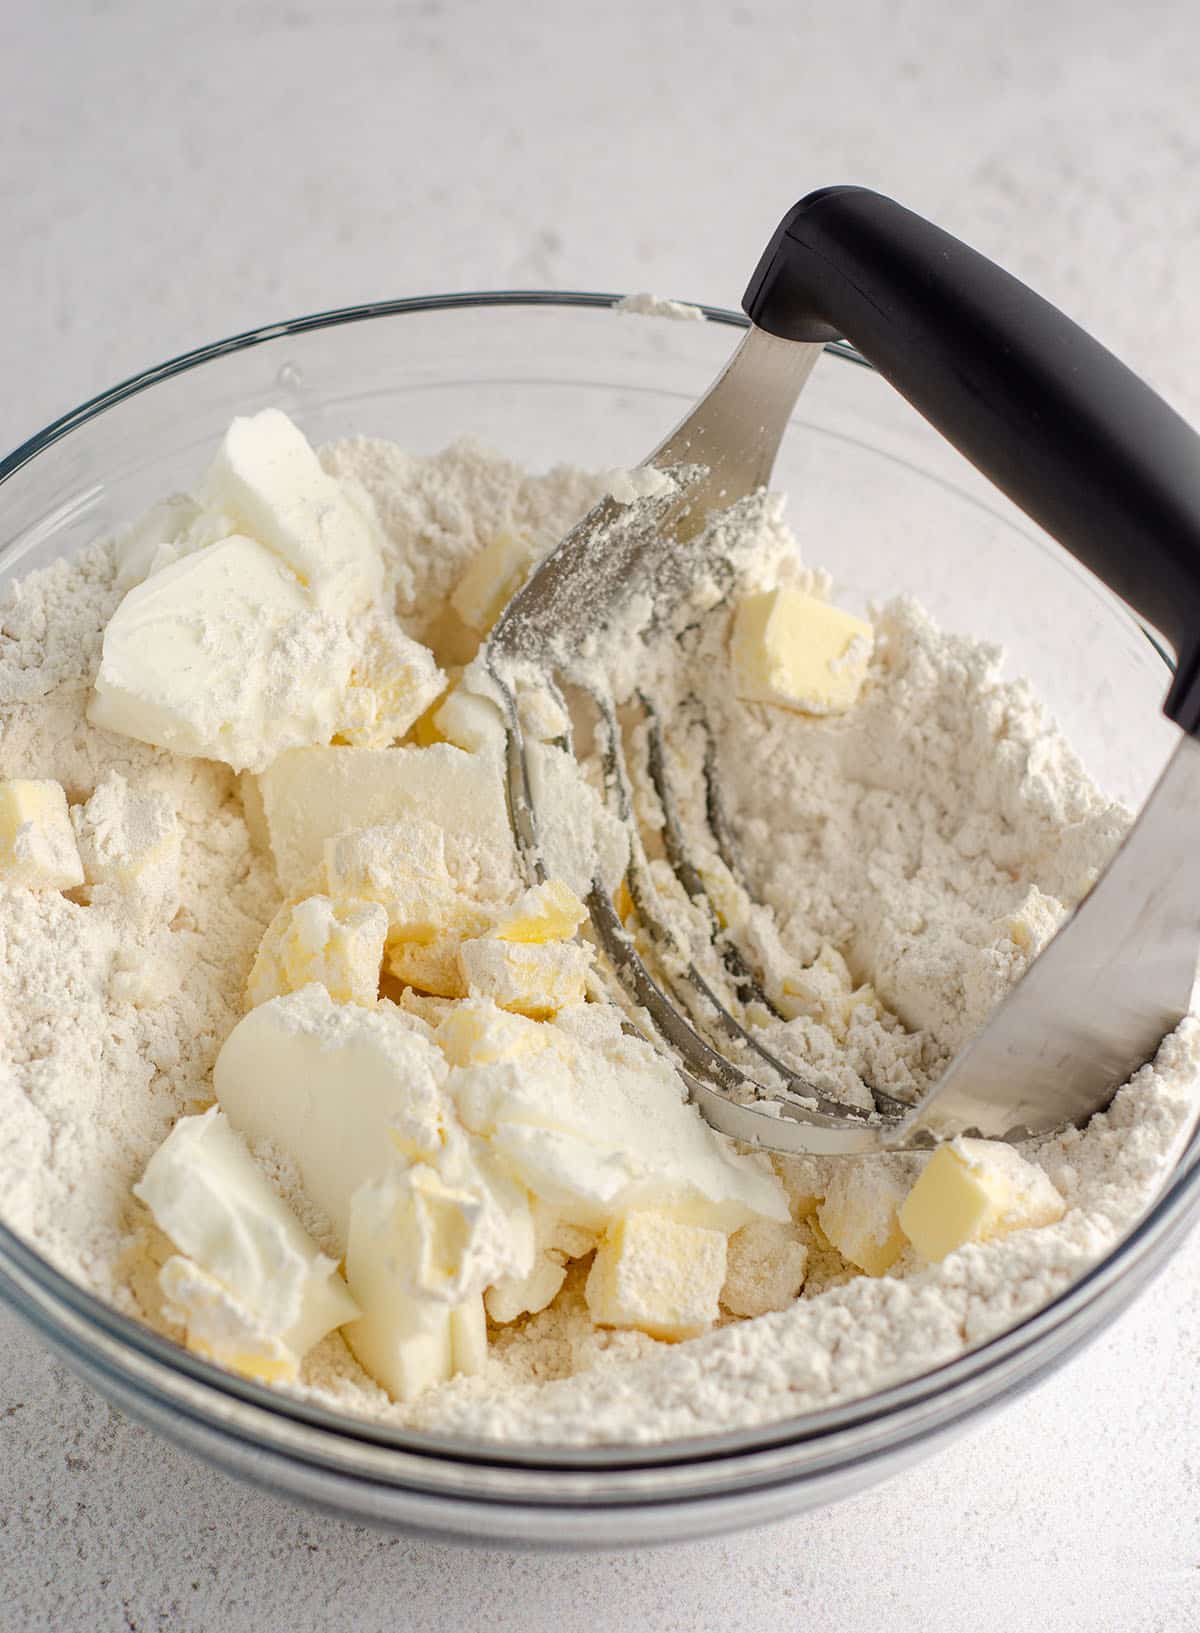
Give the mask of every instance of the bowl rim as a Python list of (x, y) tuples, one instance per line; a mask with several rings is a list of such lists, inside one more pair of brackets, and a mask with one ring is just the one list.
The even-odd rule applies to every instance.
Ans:
[[(656, 1491), (638, 1500), (677, 1502), (683, 1494), (671, 1477), (742, 1466), (762, 1480), (795, 1478), (804, 1471), (788, 1465), (789, 1456), (820, 1444), (858, 1456), (846, 1440), (892, 1428), (886, 1450), (982, 1411), (1001, 1397), (1026, 1387), (1096, 1331), (1085, 1319), (1094, 1306), (1112, 1315), (1135, 1297), (1142, 1283), (1126, 1274), (1141, 1265), (1151, 1274), (1200, 1211), (1200, 1129), (1197, 1123), (1158, 1195), (1126, 1235), (1059, 1294), (1011, 1327), (926, 1372), (844, 1403), (746, 1428), (652, 1442), (590, 1445), (494, 1440), (399, 1427), (329, 1409), (240, 1377), (192, 1353), (74, 1282), (0, 1219), (0, 1293), (58, 1349), (75, 1354), (81, 1365), (113, 1372), (123, 1383), (203, 1419), (200, 1401), (171, 1393), (173, 1380), (192, 1396), (197, 1389), (221, 1409), (219, 1432), (260, 1444), (271, 1420), (316, 1436), (310, 1457), (335, 1446), (395, 1454), (406, 1465), (554, 1478), (554, 1497), (529, 1488), (522, 1500), (559, 1502), (580, 1479), (580, 1501), (610, 1501), (596, 1479), (605, 1474), (652, 1482)], [(56, 418), (0, 460), (0, 488), (39, 455), (111, 408), (161, 382), (225, 356), (292, 335), (407, 314), (508, 307), (610, 310), (624, 297), (611, 292), (514, 289), (424, 295), (334, 308), (242, 331), (138, 372)], [(743, 312), (692, 302), (710, 322), (740, 330), (750, 326)], [(83, 1353), (72, 1323), (98, 1331), (108, 1340), (109, 1358)], [(872, 372), (872, 365), (855, 348), (839, 340), (824, 347), (834, 357)], [(1017, 1364), (1057, 1331), (1065, 1343), (1033, 1364)], [(1165, 666), (1173, 667), (1159, 640), (1134, 619)], [(114, 1358), (127, 1350), (140, 1363), (141, 1375)], [(861, 1455), (878, 1456), (881, 1446), (862, 1446)], [(927, 1421), (933, 1405), (939, 1408), (936, 1425)]]

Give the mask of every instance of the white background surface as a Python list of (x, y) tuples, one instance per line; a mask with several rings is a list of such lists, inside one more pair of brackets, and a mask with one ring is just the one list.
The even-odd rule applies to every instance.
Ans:
[[(0, 226), (6, 318), (0, 328), (0, 444), (6, 447), (119, 377), (213, 337), (308, 310), (384, 296), (501, 285), (639, 288), (733, 305), (778, 214), (812, 186), (852, 179), (888, 190), (1003, 261), (1077, 316), (1198, 421), (1200, 242), (1200, 14), (1185, 0), (1132, 7), (1109, 0), (870, 0), (818, 10), (790, 0), (719, 4), (379, 3), (23, 4), (0, 5)], [(1200, 1241), (1193, 1240), (1159, 1284), (1082, 1359), (914, 1472), (847, 1504), (750, 1536), (656, 1552), (576, 1558), (469, 1553), (392, 1538), (303, 1513), (201, 1467), (122, 1419), (58, 1368), (11, 1316), (0, 1312), (0, 1630), (295, 1632), (334, 1629), (645, 1630), (821, 1628), (824, 1633), (1147, 1633), (1200, 1626)]]

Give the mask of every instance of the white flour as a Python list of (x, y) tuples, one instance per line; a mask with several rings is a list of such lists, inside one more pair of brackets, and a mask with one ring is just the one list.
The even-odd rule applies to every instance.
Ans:
[[(730, 705), (716, 680), (706, 701), (727, 759), (726, 793), (746, 868), (772, 914), (750, 911), (745, 929), (769, 976), (834, 944), (883, 1002), (839, 1040), (810, 1016), (768, 1027), (772, 1044), (851, 1099), (867, 1084), (916, 1092), (981, 1021), (1101, 866), (1128, 819), (1097, 794), (1024, 685), (1000, 685), (991, 648), (935, 632), (916, 608), (900, 602), (882, 612), (871, 686), (851, 716), (827, 722)], [(278, 895), (269, 861), (252, 845), (234, 780), (223, 768), (158, 752), (93, 728), (83, 715), (104, 625), (119, 597), (111, 549), (101, 546), (12, 588), (0, 606), (0, 774), (58, 778), (77, 804), (115, 767), (135, 789), (166, 793), (182, 826), (181, 906), (169, 923), (146, 929), (120, 901), (0, 891), (0, 1203), (5, 1221), (77, 1281), (165, 1328), (152, 1271), (167, 1250), (129, 1190), (174, 1119), (211, 1102), (211, 1061), (240, 1012), (245, 972)], [(550, 1310), (494, 1332), (487, 1373), (437, 1387), (406, 1408), (392, 1405), (334, 1335), (309, 1356), (302, 1393), (399, 1424), (539, 1441), (649, 1440), (762, 1422), (860, 1395), (943, 1361), (1036, 1308), (1105, 1252), (1152, 1200), (1196, 1114), (1200, 1029), (1189, 1021), (1087, 1131), (1044, 1142), (1037, 1155), (1069, 1205), (1059, 1225), (964, 1249), (932, 1269), (907, 1258), (881, 1281), (855, 1275), (802, 1223), (810, 1270), (803, 1297), (787, 1311), (726, 1325), (684, 1346), (593, 1328), (583, 1303), (580, 1266)], [(470, 641), (444, 604), (465, 563), (499, 530), (524, 529), (544, 550), (602, 490), (605, 479), (561, 471), (535, 479), (468, 444), (423, 461), (380, 442), (353, 441), (326, 452), (328, 467), (370, 487), (389, 535), (390, 579), (405, 626), (451, 663), (470, 657)], [(796, 1197), (824, 1184), (822, 1164), (796, 1161), (782, 1168)], [(680, 789), (695, 788), (695, 742), (679, 732)], [(296, 1178), (270, 1153), (259, 1152), (280, 1189), (295, 1197)], [(678, 678), (667, 668), (655, 681), (668, 700)], [(653, 825), (654, 800), (640, 789), (641, 814)]]

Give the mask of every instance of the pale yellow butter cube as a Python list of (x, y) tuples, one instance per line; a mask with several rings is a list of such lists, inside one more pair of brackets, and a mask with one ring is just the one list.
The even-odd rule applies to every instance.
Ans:
[(366, 748), (384, 748), (400, 739), (440, 696), (447, 682), (430, 651), (406, 635), (393, 618), (377, 615), (368, 623), (358, 658), (352, 668), (337, 736), (339, 741)]
[(533, 546), (528, 539), (503, 530), (487, 543), (461, 576), (450, 598), (452, 608), (468, 627), (482, 634), (489, 630), (506, 603), (522, 584), (532, 564)]
[(441, 936), (430, 942), (397, 942), (389, 945), (385, 957), (385, 968), (392, 977), (420, 993), (445, 998), (466, 998), (467, 983), (459, 962), (460, 940), (452, 936)]
[(522, 1015), (508, 1012), (485, 1000), (467, 1000), (456, 1004), (438, 1019), (436, 1039), (450, 1065), (458, 1067), (491, 1065), (526, 1057), (547, 1048), (545, 1029), (539, 1024)]
[(376, 1003), (387, 932), (387, 916), (384, 908), (375, 902), (335, 901), (325, 896), (313, 896), (301, 901), (285, 903), (275, 915), (265, 933), (247, 983), (246, 1000), (248, 1009), (314, 982), (321, 983), (335, 1002), (371, 1006)]
[(899, 1212), (899, 1222), (907, 1237), (924, 1257), (937, 1262), (968, 1242), (985, 1240), (1017, 1230), (1052, 1224), (1063, 1216), (1066, 1205), (1046, 1174), (1004, 1142), (961, 1138), (936, 1150)]
[(583, 1002), (591, 959), (591, 947), (573, 942), (521, 943), (484, 938), (463, 941), (459, 948), (459, 964), (469, 996), (491, 999), (498, 1007), (538, 1019), (546, 1019), (568, 1005)]
[(728, 1241), (726, 1277), (720, 1296), (721, 1304), (733, 1314), (743, 1317), (754, 1317), (787, 1308), (795, 1299), (803, 1285), (807, 1268), (808, 1252), (794, 1224), (758, 1218), (732, 1234)]
[(493, 933), (497, 939), (508, 942), (533, 944), (569, 940), (588, 917), (587, 909), (569, 885), (559, 879), (548, 879), (527, 890), (497, 918)]
[(726, 1237), (722, 1232), (680, 1222), (667, 1215), (648, 1210), (631, 1213), (617, 1222), (606, 1234), (598, 1247), (586, 1284), (586, 1299), (594, 1324), (637, 1329), (659, 1339), (677, 1341), (700, 1336), (719, 1317), (718, 1299), (726, 1276)]
[(505, 724), (499, 708), (489, 699), (455, 687), (432, 715), (432, 723), (442, 739), (468, 752), (480, 752), (490, 747), (501, 751), (505, 741)]
[(843, 1257), (869, 1275), (876, 1277), (884, 1275), (904, 1250), (907, 1240), (898, 1220), (898, 1211), (909, 1191), (910, 1175), (904, 1170), (881, 1158), (845, 1159), (836, 1166), (816, 1215), (827, 1240)]
[(326, 886), (331, 896), (379, 901), (387, 912), (389, 941), (433, 942), (441, 933), (478, 934), (489, 926), (491, 914), (457, 889), (446, 867), (443, 834), (431, 824), (417, 818), (410, 822), (377, 825), (354, 830), (325, 840), (324, 863)]
[(68, 810), (65, 792), (59, 783), (51, 780), (13, 779), (0, 781), (0, 883), (39, 889), (70, 889), (84, 884), (84, 873)]
[(744, 597), (738, 608), (734, 625), (731, 654), (736, 692), (741, 699), (779, 705), (814, 715), (832, 715), (847, 712), (857, 700), (873, 650), (873, 626), (836, 607), (791, 588), (785, 587)]

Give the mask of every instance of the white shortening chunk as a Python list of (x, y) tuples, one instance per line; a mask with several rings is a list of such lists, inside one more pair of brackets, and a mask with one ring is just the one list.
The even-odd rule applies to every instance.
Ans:
[(55, 780), (11, 779), (0, 781), (0, 883), (39, 889), (68, 889), (84, 884), (84, 874), (63, 788)]
[(445, 933), (478, 934), (490, 923), (491, 914), (456, 888), (445, 864), (443, 831), (433, 824), (416, 817), (406, 822), (383, 824), (352, 830), (324, 841), (324, 869), (327, 888), (334, 897), (348, 896), (379, 902), (386, 910), (389, 940), (428, 943)]
[(518, 900), (499, 914), (492, 934), (500, 940), (518, 943), (541, 943), (571, 938), (588, 917), (587, 909), (569, 885), (558, 879), (548, 879), (525, 891)]
[(795, 1299), (803, 1284), (807, 1268), (807, 1249), (794, 1225), (771, 1220), (756, 1220), (738, 1230), (728, 1240), (726, 1279), (721, 1291), (720, 1302), (730, 1313), (743, 1317), (754, 1317), (787, 1308)]
[(312, 982), (319, 982), (335, 1002), (371, 1006), (376, 1004), (387, 933), (387, 913), (375, 902), (336, 900), (320, 895), (282, 905), (265, 931), (245, 988), (248, 1009), (285, 993), (297, 991)]
[(533, 544), (528, 538), (507, 532), (500, 532), (480, 551), (461, 576), (450, 598), (452, 608), (468, 627), (481, 634), (489, 630), (506, 603), (524, 581), (533, 562)]
[(148, 1206), (158, 1224), (180, 1252), (215, 1279), (254, 1318), (260, 1332), (277, 1341), (296, 1363), (322, 1336), (359, 1313), (332, 1260), (324, 1256), (274, 1190), (223, 1113), (215, 1107), (204, 1114), (180, 1120), (151, 1159), (134, 1193)]
[(676, 1221), (667, 1215), (649, 1211), (633, 1213), (618, 1221), (602, 1239), (587, 1279), (586, 1298), (593, 1321), (600, 1325), (635, 1328), (661, 1340), (683, 1340), (701, 1335), (717, 1319), (719, 1294), (726, 1275), (726, 1238), (722, 1232)]
[(512, 850), (499, 757), (467, 753), (446, 743), (423, 747), (376, 749), (336, 746), (304, 749), (281, 755), (259, 779), (278, 874), (285, 889), (301, 885), (322, 861), (325, 840), (356, 829), (421, 819), (472, 845), (510, 855)]
[(776, 704), (814, 715), (842, 714), (855, 704), (874, 648), (873, 626), (831, 605), (789, 587), (749, 595), (740, 602), (734, 624), (731, 653), (736, 694), (744, 700)]
[(898, 1211), (910, 1188), (911, 1173), (884, 1158), (845, 1159), (837, 1164), (816, 1215), (825, 1236), (844, 1258), (873, 1277), (883, 1276), (904, 1250), (907, 1241), (898, 1221)]
[(408, 637), (393, 618), (380, 614), (371, 617), (361, 638), (359, 654), (353, 666), (338, 733), (339, 738), (352, 745), (370, 748), (384, 748), (399, 740), (443, 692), (446, 682), (430, 650)]
[(241, 530), (277, 554), (312, 592), (318, 606), (337, 615), (363, 610), (379, 598), (384, 573), (378, 526), (367, 498), (326, 473), (301, 430), (281, 410), (269, 409), (233, 420), (205, 480), (203, 498), (232, 519)]
[(1018, 1230), (1053, 1224), (1063, 1217), (1066, 1204), (1046, 1174), (1006, 1143), (961, 1137), (937, 1149), (899, 1210), (899, 1222), (903, 1232), (924, 1257), (937, 1262), (968, 1242), (985, 1240)]
[(314, 609), (308, 594), (289, 567), (256, 539), (235, 535), (177, 560), (128, 592), (107, 626), (89, 716), (96, 725), (181, 754), (223, 760), (237, 770), (261, 770), (285, 749), (328, 741), (336, 729), (354, 652), (343, 627)]
[(457, 686), (452, 690), (433, 716), (433, 725), (445, 740), (469, 752), (479, 752), (489, 748), (502, 750), (505, 740), (505, 726), (499, 708), (488, 699)]
[(548, 1018), (566, 1006), (583, 1001), (591, 960), (591, 947), (580, 943), (556, 941), (532, 944), (488, 938), (464, 940), (459, 949), (459, 962), (469, 996), (490, 999), (500, 1008), (538, 1019)]
[(425, 1157), (439, 1153), (446, 1137), (440, 1090), (448, 1069), (440, 1050), (424, 1035), (422, 1023), (388, 1002), (371, 1009), (334, 1003), (324, 987), (315, 984), (255, 1007), (235, 1026), (217, 1058), (214, 1073), (215, 1094), (235, 1125), (250, 1138), (271, 1138), (294, 1160), (307, 1196), (327, 1215), (341, 1244), (345, 1244), (352, 1194), (366, 1181), (384, 1175), (401, 1153)]
[(174, 807), (168, 796), (153, 790), (135, 792), (121, 774), (111, 770), (101, 781), (86, 804), (71, 811), (87, 884), (91, 886), (106, 886), (138, 898), (147, 909), (170, 917), (179, 902), (180, 829)]

